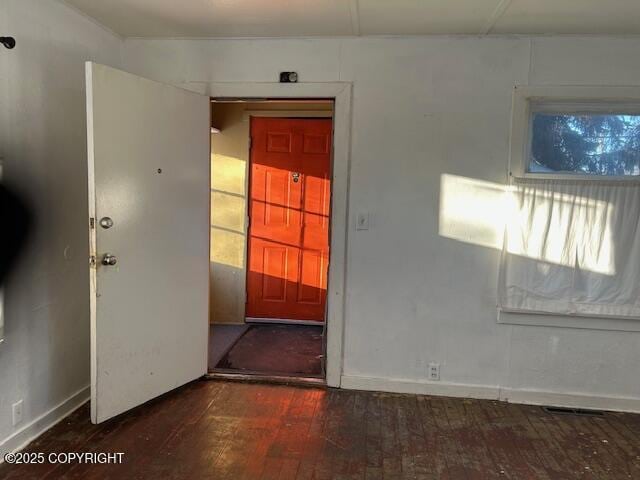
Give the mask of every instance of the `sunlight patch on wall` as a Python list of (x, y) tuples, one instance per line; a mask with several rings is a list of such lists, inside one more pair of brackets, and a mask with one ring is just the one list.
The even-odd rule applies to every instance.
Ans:
[[(524, 191), (514, 187), (444, 173), (441, 178), (439, 232), (441, 236), (466, 243), (502, 250), (506, 231), (507, 253), (532, 260), (574, 268), (578, 261), (581, 269), (608, 275), (615, 275), (615, 244), (611, 227), (615, 206), (605, 201), (557, 191), (543, 192), (542, 187), (528, 186)], [(539, 268), (544, 270), (544, 264), (540, 263)]]
[(246, 239), (245, 234), (246, 206), (245, 188), (246, 170), (246, 162), (235, 157), (217, 154), (212, 154), (212, 160), (211, 225), (212, 229), (211, 237), (210, 260), (214, 263), (222, 264), (237, 268), (244, 268), (245, 249)]
[[(231, 195), (224, 192), (212, 191), (211, 225), (214, 227), (219, 227), (233, 231), (237, 233), (244, 234), (245, 229), (246, 207), (246, 200), (243, 196)], [(212, 260), (216, 260), (214, 257)]]
[(241, 195), (245, 195), (246, 165), (245, 161), (234, 157), (217, 154), (212, 154), (211, 185), (213, 190), (226, 192)]
[(510, 210), (510, 203), (505, 186), (498, 184), (455, 175), (444, 174), (441, 176), (440, 199), (439, 232), (441, 236), (468, 243), (502, 250), (504, 234), (505, 220)]
[(245, 237), (242, 233), (237, 233), (212, 227), (211, 232), (211, 240), (210, 257), (213, 262), (218, 263), (237, 268), (244, 268), (245, 248)]

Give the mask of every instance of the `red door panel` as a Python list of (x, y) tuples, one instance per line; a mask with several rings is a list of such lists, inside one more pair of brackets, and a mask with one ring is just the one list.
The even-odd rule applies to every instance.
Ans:
[(248, 259), (246, 316), (259, 318), (324, 321), (329, 253), (330, 164), (332, 124), (330, 119), (294, 119), (253, 117), (251, 121), (252, 147), (251, 151)]
[(270, 246), (266, 243), (261, 246), (263, 257), (263, 298), (268, 301), (273, 301), (282, 302), (286, 301), (287, 254), (287, 248), (278, 246)]

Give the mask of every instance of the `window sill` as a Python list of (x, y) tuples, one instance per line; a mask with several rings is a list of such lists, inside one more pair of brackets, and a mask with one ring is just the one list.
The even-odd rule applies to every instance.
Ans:
[(544, 173), (524, 172), (520, 174), (512, 174), (513, 177), (523, 179), (548, 180), (570, 180), (579, 181), (602, 182), (640, 182), (640, 176), (636, 175), (617, 176), (615, 175), (590, 175), (579, 173)]
[(517, 312), (505, 311), (497, 309), (497, 323), (504, 324), (530, 326), (538, 326), (564, 328), (617, 331), (640, 332), (640, 320), (631, 318), (609, 318), (571, 315), (546, 314), (534, 312)]

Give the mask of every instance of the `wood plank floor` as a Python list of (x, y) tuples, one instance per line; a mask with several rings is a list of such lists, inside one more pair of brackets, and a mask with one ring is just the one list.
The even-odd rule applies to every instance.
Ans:
[(486, 401), (410, 395), (401, 395), (215, 381), (196, 381), (122, 416), (97, 426), (90, 424), (87, 405), (46, 433), (28, 447), (29, 452), (125, 452), (122, 465), (0, 465), (0, 479), (190, 479), (499, 479), (640, 479), (640, 415), (608, 413), (601, 417), (552, 415), (537, 407)]

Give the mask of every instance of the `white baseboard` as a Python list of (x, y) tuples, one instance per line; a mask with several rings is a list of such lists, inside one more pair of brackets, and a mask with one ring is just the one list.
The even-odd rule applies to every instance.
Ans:
[(604, 396), (588, 395), (581, 393), (564, 393), (522, 389), (501, 388), (500, 399), (511, 403), (519, 403), (537, 405), (548, 405), (566, 407), (601, 410), (640, 413), (640, 398), (626, 397)]
[(393, 379), (377, 377), (366, 377), (362, 376), (342, 375), (340, 388), (359, 390), (420, 394), (485, 399), (499, 399), (499, 387), (441, 382), (423, 381), (408, 379)]
[(0, 442), (0, 464), (4, 461), (3, 456), (9, 452), (14, 452), (23, 448), (29, 443), (46, 431), (65, 418), (90, 399), (90, 387), (87, 386), (78, 391), (31, 422), (5, 439)]
[(534, 390), (508, 388), (493, 386), (424, 381), (408, 379), (395, 379), (346, 375), (342, 375), (341, 380), (341, 387), (347, 389), (401, 393), (498, 400), (514, 403), (537, 405), (543, 405), (640, 413), (640, 398), (590, 395), (581, 393), (564, 393)]

